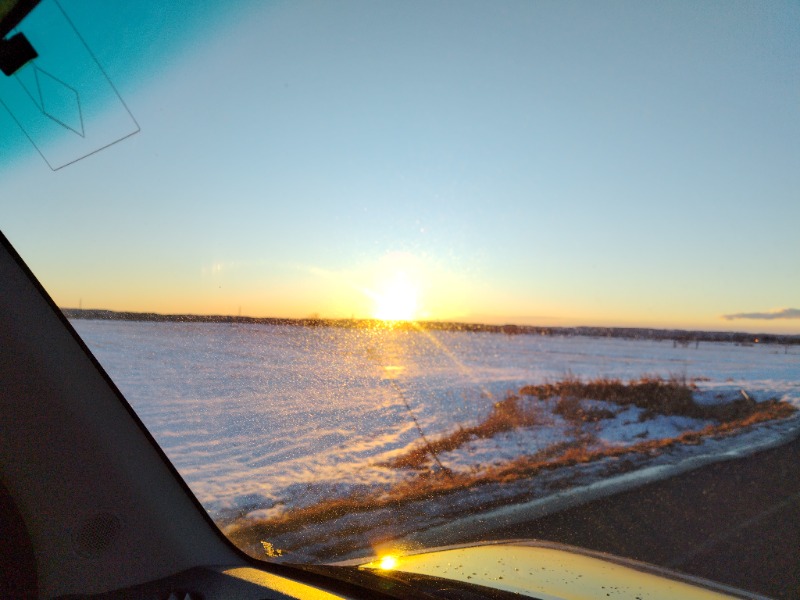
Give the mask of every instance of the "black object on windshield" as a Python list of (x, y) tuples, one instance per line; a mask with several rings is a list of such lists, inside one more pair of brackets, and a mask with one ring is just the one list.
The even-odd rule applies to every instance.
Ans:
[(0, 68), (6, 76), (11, 76), (26, 64), (38, 56), (36, 51), (24, 34), (18, 33), (6, 39), (7, 35), (39, 4), (40, 0), (2, 0), (0, 4)]

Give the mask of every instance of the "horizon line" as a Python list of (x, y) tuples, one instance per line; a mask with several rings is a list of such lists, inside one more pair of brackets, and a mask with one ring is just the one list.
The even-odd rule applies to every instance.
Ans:
[[(673, 339), (680, 336), (701, 334), (733, 338), (750, 338), (758, 344), (760, 338), (776, 338), (789, 339), (800, 343), (800, 333), (779, 333), (713, 330), (639, 326), (577, 325), (543, 325), (508, 323), (496, 324), (447, 320), (390, 320), (374, 318), (308, 316), (304, 317), (256, 317), (241, 315), (179, 313), (162, 313), (151, 311), (123, 311), (107, 309), (94, 309), (58, 307), (67, 318), (87, 318), (86, 314), (92, 314), (99, 319), (162, 322), (201, 322), (285, 324), (301, 326), (383, 326), (387, 328), (412, 328), (416, 325), (426, 328), (431, 325), (441, 330), (467, 330), (514, 334), (541, 334), (547, 332), (620, 332), (658, 332), (671, 335), (654, 337), (654, 339)], [(702, 341), (694, 338), (690, 341)]]

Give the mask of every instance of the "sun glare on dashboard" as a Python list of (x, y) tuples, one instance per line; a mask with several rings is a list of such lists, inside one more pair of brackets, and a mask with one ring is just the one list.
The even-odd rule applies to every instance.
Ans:
[(382, 557), (381, 556), (378, 566), (381, 570), (390, 570), (394, 569), (397, 565), (398, 561), (396, 556), (392, 555), (386, 555)]

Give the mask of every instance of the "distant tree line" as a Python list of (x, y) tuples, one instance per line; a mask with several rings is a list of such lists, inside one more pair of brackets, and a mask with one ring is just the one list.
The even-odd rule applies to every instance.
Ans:
[(437, 321), (387, 322), (375, 319), (330, 319), (314, 317), (293, 319), (289, 318), (257, 317), (217, 315), (167, 314), (103, 310), (99, 309), (61, 308), (63, 314), (69, 319), (112, 320), (196, 323), (230, 323), (278, 325), (308, 327), (379, 328), (391, 327), (405, 330), (422, 329), (426, 330), (480, 332), (517, 335), (578, 336), (672, 341), (683, 346), (705, 342), (726, 342), (744, 345), (761, 344), (800, 345), (800, 335), (791, 335), (760, 333), (706, 331), (671, 329), (612, 327), (547, 327), (527, 325), (499, 325)]

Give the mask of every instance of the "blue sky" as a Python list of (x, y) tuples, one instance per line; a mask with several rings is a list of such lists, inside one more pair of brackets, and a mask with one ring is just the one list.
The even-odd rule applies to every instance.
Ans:
[(791, 310), (776, 320), (754, 317), (800, 306), (800, 29), (800, 5), (792, 2), (575, 2), (247, 3), (224, 15), (218, 3), (172, 5), (166, 14), (160, 2), (138, 2), (139, 13), (121, 12), (109, 2), (61, 3), (126, 101), (142, 130), (128, 141), (52, 173), (0, 109), (0, 132), (5, 150), (0, 187), (0, 224), (60, 305), (135, 310), (287, 316), (373, 316), (385, 294), (397, 294), (400, 279), (412, 287), (416, 317), (474, 321), (687, 327), (799, 332), (800, 322)]

